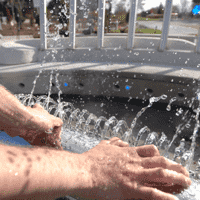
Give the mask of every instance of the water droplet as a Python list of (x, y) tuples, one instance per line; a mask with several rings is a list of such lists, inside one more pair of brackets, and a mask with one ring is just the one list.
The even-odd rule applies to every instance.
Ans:
[(167, 94), (166, 96), (165, 94), (161, 96), (161, 99), (165, 100), (167, 98)]
[(169, 104), (166, 109), (168, 111), (172, 110), (171, 109), (171, 106)]
[(186, 128), (190, 128), (191, 125), (190, 124), (186, 124), (185, 126)]

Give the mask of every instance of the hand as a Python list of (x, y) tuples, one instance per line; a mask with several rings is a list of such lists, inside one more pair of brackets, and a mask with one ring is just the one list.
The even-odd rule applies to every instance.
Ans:
[[(61, 145), (61, 128), (63, 124), (63, 122), (61, 119), (49, 114), (41, 105), (37, 104), (35, 104), (32, 108), (28, 106), (27, 105), (27, 110), (30, 112), (33, 117), (30, 122), (28, 122), (25, 126), (20, 132), (19, 136), (23, 138), (32, 145), (42, 146), (53, 147), (58, 149), (63, 150), (63, 147)], [(51, 132), (50, 134), (46, 133), (50, 131)], [(52, 131), (49, 130), (52, 128)]]
[(82, 154), (85, 159), (85, 166), (83, 167), (89, 168), (91, 176), (91, 186), (90, 190), (79, 192), (80, 196), (93, 199), (129, 199), (174, 200), (173, 192), (178, 193), (187, 188), (191, 185), (191, 181), (189, 178), (189, 174), (183, 166), (174, 162), (171, 162), (160, 155), (158, 150), (154, 145), (150, 145), (135, 147), (130, 147), (125, 143), (116, 137), (106, 141), (104, 140), (92, 149)]

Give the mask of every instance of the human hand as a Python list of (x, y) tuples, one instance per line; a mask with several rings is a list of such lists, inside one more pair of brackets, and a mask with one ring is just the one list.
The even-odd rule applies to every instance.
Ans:
[(90, 169), (91, 179), (92, 182), (90, 190), (79, 193), (81, 197), (84, 197), (93, 199), (131, 199), (172, 200), (177, 199), (171, 194), (175, 193), (179, 193), (191, 185), (191, 181), (189, 178), (189, 174), (185, 168), (181, 165), (170, 161), (160, 155), (158, 150), (154, 145), (150, 145), (135, 147), (131, 147), (116, 137), (109, 140), (104, 140), (92, 149), (80, 155), (85, 157), (85, 167)]
[[(61, 119), (54, 116), (50, 114), (40, 105), (36, 103), (32, 108), (28, 106), (27, 107), (28, 112), (30, 112), (32, 117), (31, 121), (26, 123), (25, 125), (20, 131), (20, 132), (19, 136), (23, 138), (32, 145), (42, 146), (53, 147), (58, 149), (63, 150), (63, 147), (61, 145), (61, 128), (63, 124), (63, 122)], [(49, 130), (51, 133), (48, 134)]]

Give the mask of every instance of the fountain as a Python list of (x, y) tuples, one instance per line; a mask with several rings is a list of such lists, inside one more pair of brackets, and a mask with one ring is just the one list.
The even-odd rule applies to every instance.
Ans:
[[(173, 194), (180, 199), (199, 199), (198, 195), (200, 195), (200, 157), (196, 152), (196, 140), (198, 136), (200, 106), (200, 90), (197, 90), (196, 94), (199, 105), (194, 111), (196, 115), (189, 116), (188, 109), (184, 114), (182, 109), (179, 109), (176, 114), (177, 116), (182, 115), (182, 123), (177, 127), (172, 140), (169, 140), (163, 131), (160, 136), (157, 132), (151, 131), (146, 125), (137, 132), (134, 131), (137, 121), (145, 111), (157, 102), (167, 99), (167, 95), (163, 94), (158, 97), (151, 97), (149, 100), (149, 105), (141, 109), (133, 120), (130, 127), (127, 124), (126, 120), (118, 120), (114, 115), (108, 119), (103, 116), (99, 117), (99, 118), (85, 109), (81, 110), (78, 108), (76, 109), (73, 104), (65, 101), (61, 102), (61, 96), (62, 92), (59, 83), (59, 73), (58, 71), (54, 77), (54, 71), (52, 70), (50, 74), (49, 87), (48, 96), (44, 95), (37, 97), (34, 96), (34, 91), (36, 83), (43, 71), (43, 67), (45, 62), (45, 57), (41, 64), (41, 68), (33, 83), (33, 88), (30, 94), (27, 95), (23, 94), (16, 94), (15, 96), (23, 105), (32, 107), (36, 102), (51, 114), (62, 119), (64, 123), (63, 124), (61, 137), (62, 145), (65, 150), (78, 153), (82, 153), (96, 146), (102, 140), (107, 140), (113, 137), (118, 137), (124, 141), (129, 143), (130, 146), (133, 147), (150, 144), (154, 144), (159, 150), (161, 155), (186, 167), (190, 174), (190, 178), (192, 179), (192, 185), (180, 194)], [(192, 143), (190, 148), (186, 149), (185, 144), (186, 142), (184, 138), (181, 138), (180, 145), (176, 147), (174, 153), (170, 152), (170, 148), (178, 135), (180, 135), (185, 128), (189, 128), (193, 117), (195, 120), (195, 127), (191, 137)], [(50, 97), (53, 77), (55, 78), (56, 86), (58, 90), (58, 97), (57, 102)], [(58, 29), (57, 34), (52, 38), (57, 44), (60, 41), (59, 30), (63, 27), (58, 25)], [(171, 110), (171, 104), (176, 101), (176, 97), (169, 99), (169, 103), (166, 108), (167, 112)], [(51, 46), (55, 48), (52, 52), (52, 62), (56, 62), (55, 56), (53, 55), (57, 53), (56, 44)], [(189, 108), (191, 108), (195, 98), (192, 99), (194, 100), (190, 103)], [(49, 21), (47, 28), (52, 24)], [(47, 30), (47, 35), (50, 33)]]
[[(74, 107), (72, 103), (66, 102), (61, 102), (60, 96), (63, 92), (60, 90), (58, 78), (59, 74), (57, 72), (55, 78), (58, 91), (58, 98), (57, 102), (50, 98), (53, 75), (53, 70), (51, 71), (49, 85), (49, 91), (48, 96), (44, 95), (36, 98), (33, 94), (36, 82), (42, 72), (41, 68), (33, 83), (33, 88), (30, 95), (18, 94), (14, 96), (19, 99), (22, 104), (28, 106), (32, 106), (36, 103), (40, 104), (41, 106), (51, 114), (62, 119), (64, 123), (62, 129), (61, 139), (63, 148), (66, 150), (78, 153), (82, 153), (94, 147), (102, 140), (107, 140), (113, 137), (118, 137), (124, 141), (129, 143), (130, 146), (133, 147), (150, 144), (154, 144), (159, 150), (162, 156), (172, 160), (181, 164), (190, 172), (190, 177), (193, 181), (191, 187), (180, 194), (176, 195), (179, 199), (183, 199), (187, 198), (196, 199), (200, 191), (200, 157), (196, 159), (196, 164), (193, 164), (196, 145), (196, 141), (199, 124), (199, 108), (196, 109), (196, 115), (195, 117), (196, 123), (194, 131), (191, 137), (192, 141), (191, 147), (187, 150), (185, 148), (185, 138), (182, 139), (179, 146), (175, 148), (174, 156), (169, 150), (176, 137), (182, 132), (185, 127), (190, 126), (190, 122), (193, 116), (190, 119), (186, 118), (188, 111), (186, 111), (182, 119), (184, 122), (178, 126), (172, 141), (168, 140), (166, 135), (162, 132), (161, 138), (156, 132), (152, 132), (147, 126), (143, 127), (137, 134), (133, 130), (139, 117), (149, 108), (155, 103), (168, 97), (164, 94), (159, 97), (151, 97), (149, 100), (149, 105), (141, 109), (133, 120), (129, 129), (126, 120), (117, 120), (115, 116), (113, 116), (108, 120), (102, 116), (98, 118), (93, 114), (84, 109), (82, 111)], [(167, 107), (169, 112), (171, 103), (176, 100), (173, 97)], [(145, 133), (147, 137), (145, 141), (140, 140)], [(175, 114), (179, 115), (182, 111), (181, 109)], [(199, 97), (200, 93), (197, 92), (197, 97)]]

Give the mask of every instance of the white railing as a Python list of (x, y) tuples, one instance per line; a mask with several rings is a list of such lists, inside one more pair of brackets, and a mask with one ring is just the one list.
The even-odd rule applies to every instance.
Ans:
[[(159, 47), (158, 50), (162, 53), (165, 49), (167, 44), (167, 40), (168, 36), (171, 17), (172, 9), (172, 1), (174, 0), (166, 0), (162, 30)], [(127, 50), (133, 49), (134, 47), (135, 32), (136, 26), (137, 12), (138, 0), (131, 0), (130, 8), (129, 21), (128, 37), (127, 44)], [(104, 45), (104, 33), (105, 11), (105, 1), (107, 0), (99, 0), (98, 3), (98, 30), (97, 34), (98, 42), (98, 47), (96, 48), (101, 49)], [(70, 0), (70, 20), (69, 35), (70, 45), (69, 45), (71, 49), (75, 49), (76, 20), (76, 0)], [(43, 50), (47, 49), (47, 45), (46, 30), (46, 0), (41, 0), (40, 3), (40, 21), (41, 27), (40, 25), (41, 43), (41, 50)], [(199, 27), (196, 43), (196, 52), (200, 54), (200, 29)]]

